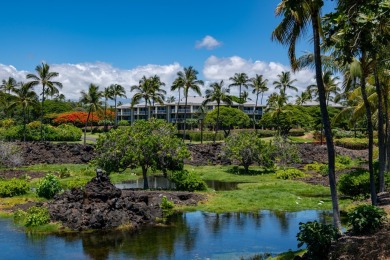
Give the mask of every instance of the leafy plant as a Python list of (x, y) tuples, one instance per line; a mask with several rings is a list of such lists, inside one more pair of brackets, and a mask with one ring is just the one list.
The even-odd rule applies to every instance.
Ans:
[(291, 168), (290, 169), (280, 170), (279, 169), (276, 173), (276, 177), (279, 179), (289, 180), (297, 178), (304, 177), (305, 176), (304, 172), (300, 171), (299, 169)]
[(16, 223), (18, 223), (26, 227), (34, 227), (44, 225), (49, 223), (50, 221), (50, 216), (48, 211), (47, 208), (34, 206), (30, 208), (26, 211), (20, 210), (20, 209), (15, 212), (13, 216), (15, 224)]
[(386, 219), (386, 215), (387, 215), (383, 209), (372, 205), (360, 205), (348, 213), (348, 222), (352, 227), (352, 231), (356, 234), (362, 235), (367, 234), (374, 232), (380, 228)]
[(369, 193), (370, 189), (370, 184), (369, 173), (365, 170), (355, 170), (355, 171), (348, 174), (345, 174), (341, 176), (338, 182), (338, 190), (345, 195), (353, 197), (361, 195), (365, 195)]
[(202, 191), (207, 189), (207, 185), (206, 184), (199, 176), (192, 172), (190, 172), (186, 170), (182, 170), (180, 171), (176, 171), (171, 174), (170, 179), (175, 185), (176, 189), (176, 190), (193, 192), (194, 191)]
[(89, 181), (88, 179), (76, 178), (68, 181), (63, 185), (64, 189), (68, 189), (70, 190), (74, 188), (81, 188), (85, 186)]
[(13, 178), (14, 179), (8, 180), (1, 180), (0, 183), (0, 197), (11, 197), (20, 195), (25, 194), (29, 191), (30, 188), (27, 181), (25, 180)]
[(299, 223), (299, 231), (297, 235), (297, 240), (299, 241), (298, 246), (299, 248), (306, 244), (308, 252), (309, 259), (327, 259), (327, 257), (332, 241), (336, 240), (339, 236), (337, 230), (331, 225), (323, 224), (315, 221), (313, 222)]
[(40, 181), (39, 180), (38, 186), (36, 190), (36, 192), (39, 197), (43, 197), (47, 199), (52, 199), (56, 193), (57, 194), (60, 190), (61, 192), (61, 186), (58, 180), (53, 174), (49, 173)]
[(349, 156), (345, 155), (337, 155), (336, 158), (336, 163), (339, 163), (343, 165), (348, 166), (352, 163), (352, 159)]

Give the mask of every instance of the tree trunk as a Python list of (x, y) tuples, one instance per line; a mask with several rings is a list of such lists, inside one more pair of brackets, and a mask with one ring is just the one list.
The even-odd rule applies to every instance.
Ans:
[(203, 144), (203, 118), (201, 121), (201, 144)]
[(258, 101), (258, 97), (259, 93), (257, 92), (255, 105), (253, 113), (253, 126), (255, 131), (256, 129), (256, 117), (255, 119), (256, 113), (256, 109)]
[(87, 128), (90, 115), (91, 111), (91, 109), (90, 107), (88, 114), (84, 130), (84, 147), (86, 144), (86, 132)]
[(385, 170), (386, 158), (385, 160), (386, 154), (385, 139), (383, 125), (384, 125), (383, 118), (383, 104), (382, 93), (378, 76), (377, 65), (376, 63), (374, 69), (375, 84), (378, 100), (378, 138), (379, 160), (379, 192), (384, 192), (385, 190), (385, 185), (384, 174)]
[(107, 99), (105, 100), (104, 115), (104, 132), (107, 132), (107, 122), (106, 124), (107, 119), (106, 115), (107, 105)]
[(185, 94), (185, 101), (184, 116), (184, 126), (183, 137), (183, 141), (185, 140), (186, 136), (186, 118), (187, 112), (186, 114), (187, 110), (187, 105), (188, 89), (186, 94), (186, 91)]
[(367, 121), (368, 139), (369, 137), (368, 143), (369, 147), (368, 148), (368, 161), (370, 180), (370, 187), (371, 201), (372, 205), (376, 205), (377, 203), (377, 198), (375, 184), (375, 180), (373, 168), (373, 127), (372, 120), (370, 103), (369, 103), (366, 91), (366, 55), (365, 51), (362, 51), (361, 63), (362, 69), (362, 75), (360, 80), (361, 86), (362, 97), (364, 102), (366, 113)]
[(389, 119), (388, 101), (389, 99), (387, 90), (386, 92), (385, 90), (383, 94), (384, 98), (385, 102), (384, 101), (385, 114), (386, 128), (385, 132), (386, 136), (385, 138), (386, 142), (386, 172), (389, 172), (390, 170), (390, 131), (389, 133), (390, 129), (389, 124), (390, 124)]
[(116, 130), (117, 124), (118, 126), (117, 115), (117, 105), (115, 104), (117, 104), (116, 100), (117, 102), (116, 98), (116, 94), (114, 97), (114, 102), (115, 114), (114, 125)]
[(42, 84), (43, 88), (42, 89), (42, 94), (41, 111), (40, 128), (40, 141), (42, 142), (44, 140), (43, 135), (43, 125), (44, 109), (45, 92), (45, 84)]
[(214, 143), (213, 141), (214, 145), (216, 142), (216, 138), (218, 133), (219, 125), (220, 108), (220, 104), (218, 101), (217, 106), (217, 119), (215, 133), (214, 138)]
[(149, 188), (149, 187), (147, 175), (147, 167), (145, 166), (141, 166), (142, 170), (143, 177), (144, 181), (144, 190), (150, 189)]
[(23, 141), (26, 142), (26, 109), (23, 105)]
[(179, 89), (178, 104), (177, 106), (176, 113), (175, 123), (177, 124), (178, 128), (179, 131), (178, 116), (178, 112), (180, 105), (180, 87)]
[(326, 104), (326, 100), (325, 89), (322, 76), (322, 65), (321, 60), (320, 39), (319, 30), (320, 26), (318, 16), (319, 18), (319, 9), (317, 8), (311, 13), (311, 19), (313, 30), (314, 52), (315, 63), (316, 79), (319, 95), (320, 108), (322, 117), (322, 122), (324, 127), (327, 147), (328, 159), (328, 175), (332, 201), (333, 215), (333, 222), (335, 227), (341, 235), (342, 231), (341, 222), (336, 185), (335, 168), (335, 151), (332, 137), (331, 126), (328, 113)]

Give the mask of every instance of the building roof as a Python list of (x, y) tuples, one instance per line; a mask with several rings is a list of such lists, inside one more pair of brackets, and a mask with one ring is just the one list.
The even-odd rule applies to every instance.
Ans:
[[(318, 106), (320, 105), (318, 101), (306, 101), (301, 105), (304, 106)], [(333, 102), (331, 101), (329, 101), (328, 104), (329, 107), (340, 108), (344, 108), (344, 106)]]

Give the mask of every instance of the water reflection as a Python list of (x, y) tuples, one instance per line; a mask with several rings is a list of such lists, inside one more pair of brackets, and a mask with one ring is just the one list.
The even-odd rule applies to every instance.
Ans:
[[(267, 252), (275, 254), (291, 249), (296, 251), (297, 247), (296, 234), (298, 230), (299, 222), (318, 220), (323, 221), (328, 218), (330, 212), (317, 211), (289, 212), (260, 211), (255, 213), (225, 213), (221, 214), (202, 212), (181, 213), (172, 217), (169, 225), (154, 227), (147, 227), (135, 232), (121, 231), (103, 232), (88, 234), (46, 235), (27, 235), (12, 228), (11, 220), (0, 220), (0, 249), (4, 258), (23, 259), (62, 259), (66, 258), (81, 259), (201, 259), (209, 258), (214, 259), (238, 259), (242, 256), (250, 256), (258, 253)], [(14, 249), (18, 248), (16, 255)]]
[[(175, 185), (166, 178), (162, 176), (148, 176), (148, 180), (149, 186), (150, 189), (169, 190), (175, 189)], [(144, 181), (143, 177), (139, 179), (131, 181), (127, 181), (119, 184), (115, 184), (116, 187), (120, 189), (143, 189)]]

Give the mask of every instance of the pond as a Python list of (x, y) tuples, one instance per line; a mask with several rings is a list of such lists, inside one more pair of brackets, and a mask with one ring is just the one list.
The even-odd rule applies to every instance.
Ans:
[[(150, 189), (167, 190), (175, 188), (175, 184), (166, 178), (162, 176), (149, 176), (148, 179)], [(225, 182), (213, 180), (206, 180), (206, 185), (207, 183), (208, 188), (212, 189), (216, 191), (224, 191), (233, 190), (237, 189), (237, 185), (241, 182)], [(127, 181), (114, 185), (120, 189), (143, 189), (143, 178), (131, 181)]]
[(14, 227), (11, 219), (0, 219), (0, 250), (2, 259), (138, 259), (238, 259), (242, 256), (246, 257), (265, 252), (275, 254), (290, 250), (297, 250), (296, 234), (298, 230), (299, 222), (303, 222), (315, 220), (325, 221), (329, 217), (330, 213), (326, 211), (309, 210), (297, 212), (275, 212), (266, 210), (255, 213), (228, 213), (220, 214), (197, 211), (177, 214), (170, 219), (171, 225), (144, 228), (134, 233), (126, 231), (103, 232), (88, 234), (48, 235), (26, 234)]

